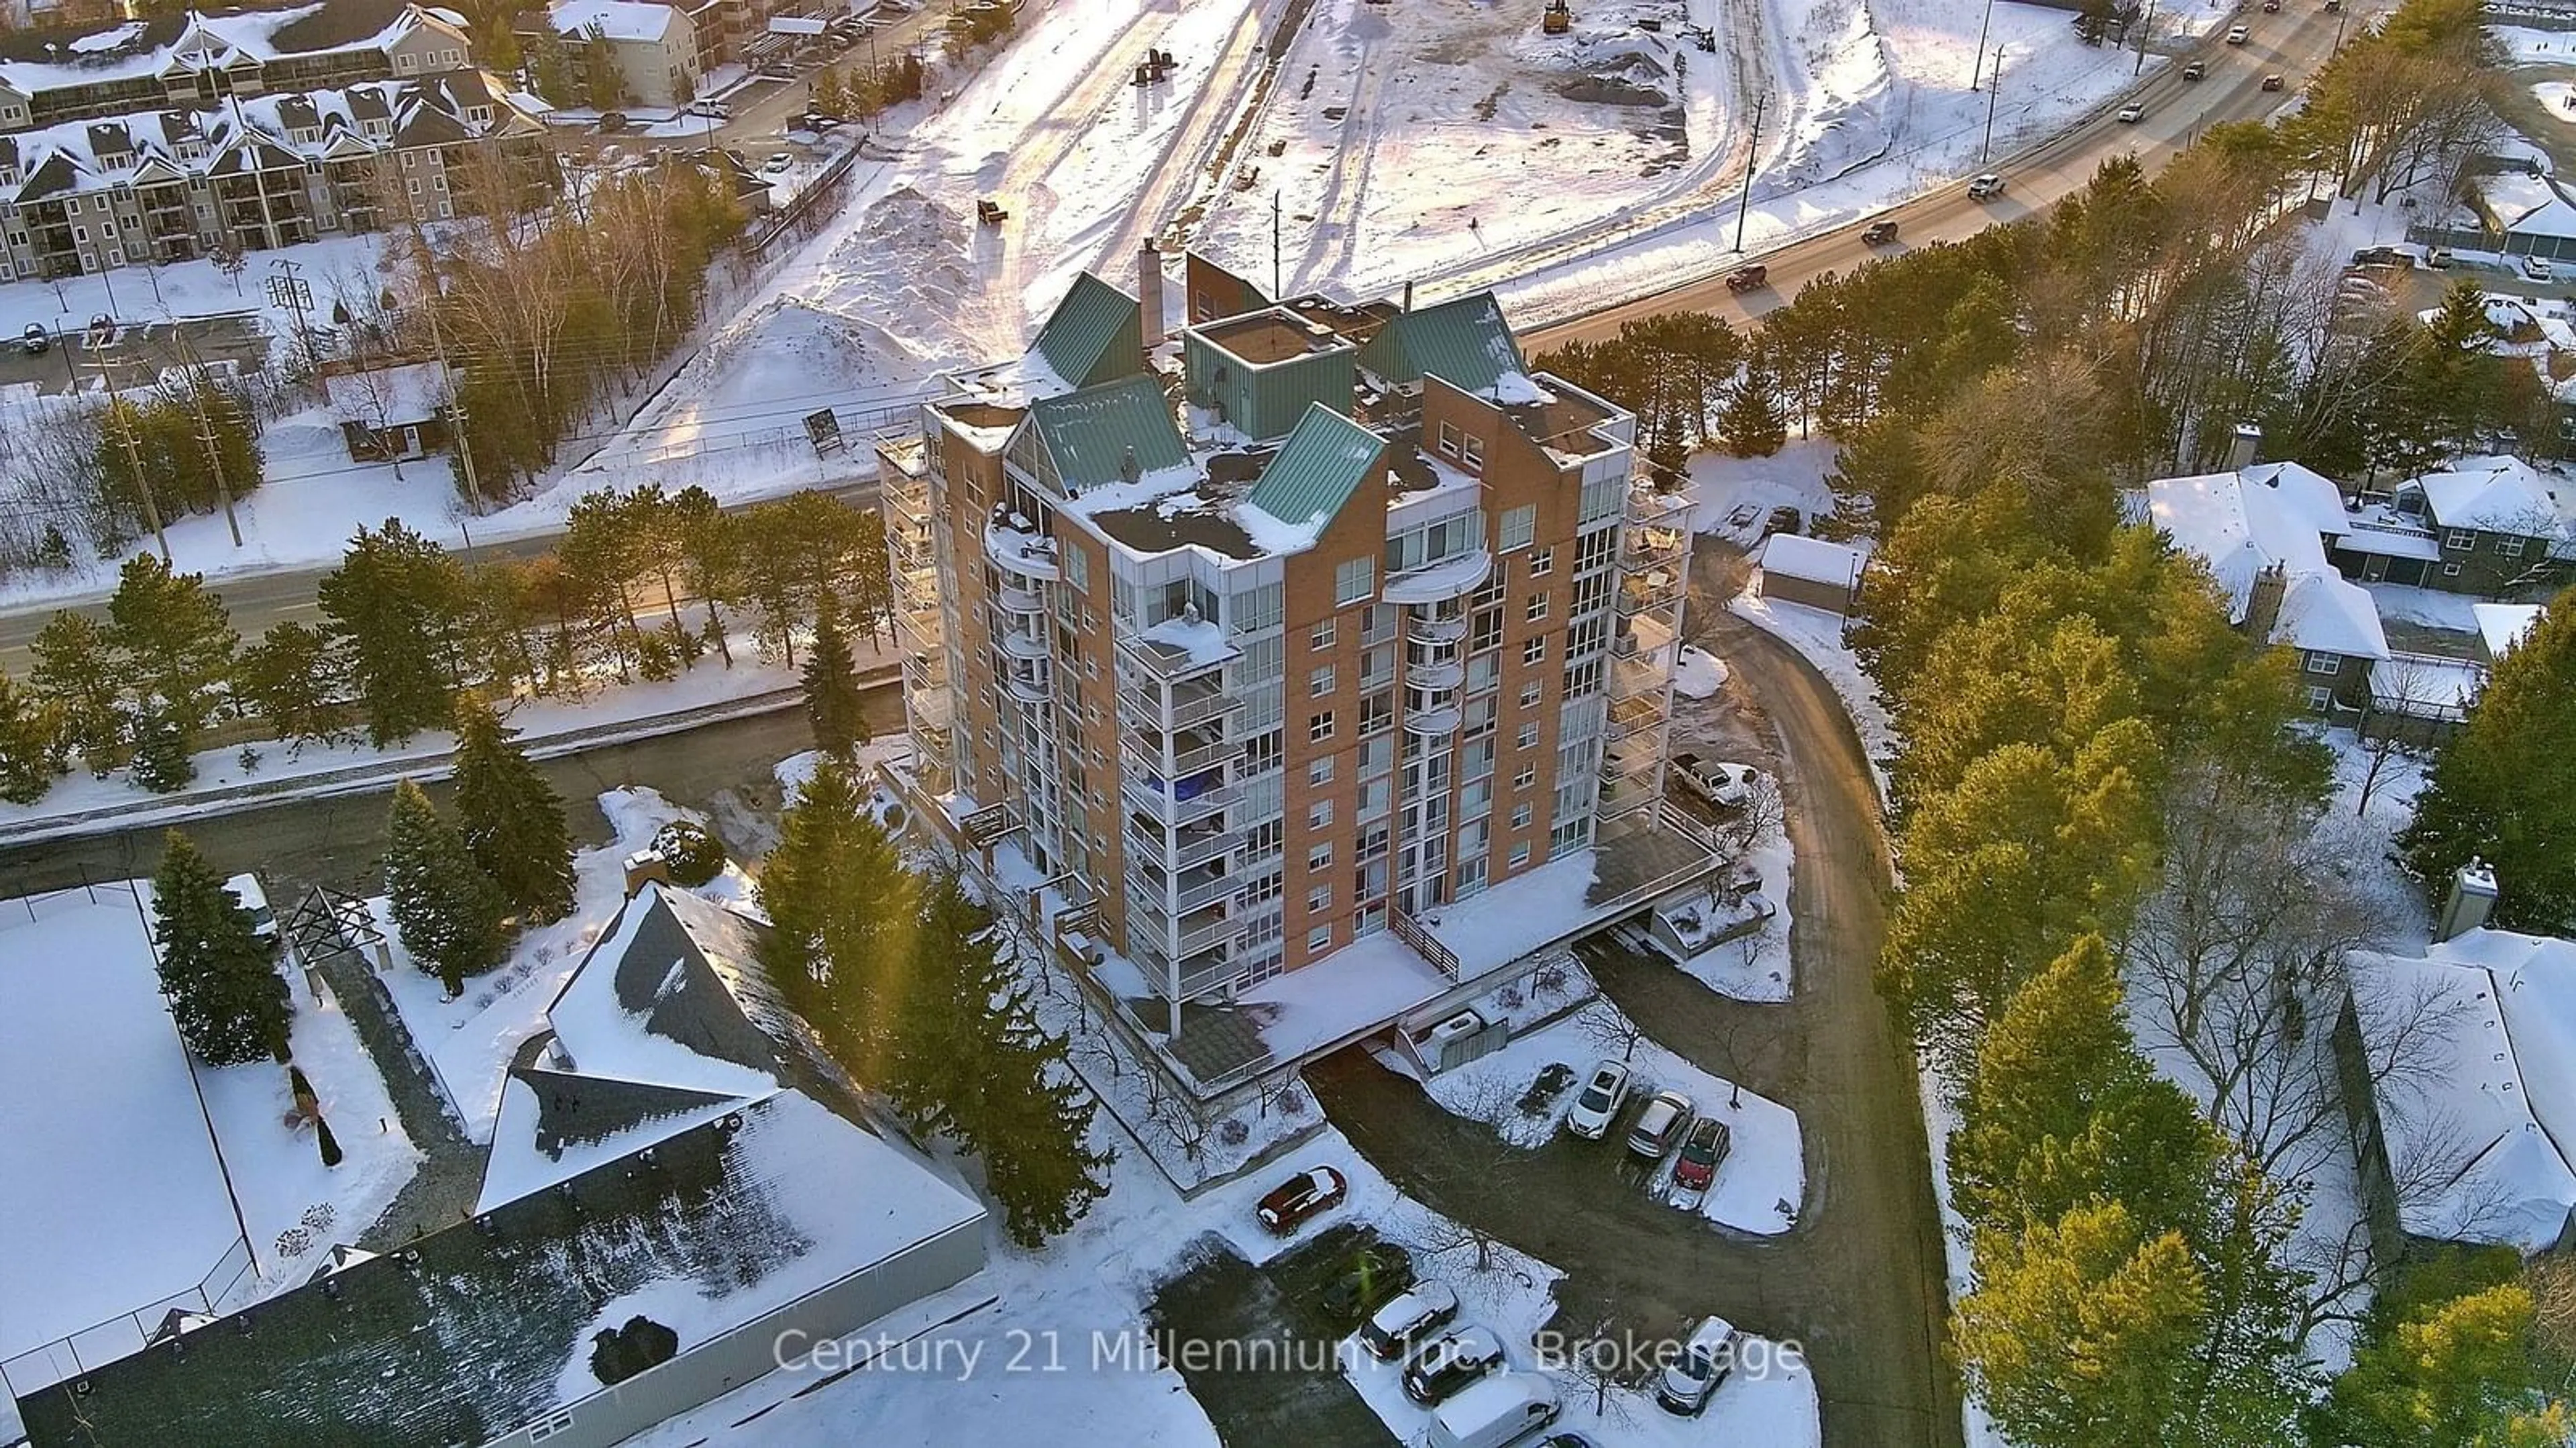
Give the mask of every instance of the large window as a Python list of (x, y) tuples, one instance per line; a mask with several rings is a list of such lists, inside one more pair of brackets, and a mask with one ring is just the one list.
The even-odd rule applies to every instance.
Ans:
[(1535, 504), (1507, 509), (1500, 517), (1498, 546), (1501, 551), (1509, 551), (1529, 546), (1534, 539), (1535, 517)]
[(1335, 594), (1337, 606), (1344, 606), (1367, 599), (1375, 592), (1375, 559), (1364, 556), (1344, 561), (1337, 565), (1335, 573)]

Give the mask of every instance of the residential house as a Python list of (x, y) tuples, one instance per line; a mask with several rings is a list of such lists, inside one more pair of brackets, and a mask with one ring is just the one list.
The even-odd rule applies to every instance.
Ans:
[(629, 902), (550, 1006), (547, 1030), (523, 1049), (507, 1081), (475, 1216), (380, 1256), (348, 1255), (310, 1283), (21, 1401), (35, 1445), (114, 1445), (364, 1443), (374, 1448), (520, 1447), (603, 1448), (777, 1369), (781, 1343), (833, 1341), (983, 1268), (987, 1211), (850, 1099), (766, 983), (755, 960), (761, 926), (720, 906), (648, 883)]
[(2550, 593), (2576, 571), (2576, 483), (2507, 455), (2463, 458), (2446, 468), (2396, 484), (2387, 500), (2355, 511), (2350, 529), (2336, 541), (2336, 561), (2346, 574), (2368, 582), (2388, 581), (2496, 599)]
[(655, 0), (562, 0), (547, 11), (548, 21), (588, 85), (595, 81), (590, 68), (601, 61), (594, 47), (603, 46), (616, 69), (621, 103), (649, 107), (678, 107), (697, 97), (704, 71), (695, 21), (687, 10)]
[(436, 360), (377, 366), (344, 361), (326, 361), (320, 371), (329, 411), (340, 422), (350, 459), (361, 463), (406, 460), (446, 450), (449, 440), (448, 406), (453, 397), (448, 368)]
[(2311, 710), (2359, 710), (2368, 698), (2370, 667), (2391, 655), (2375, 602), (2366, 590), (2344, 578), (2328, 561), (2328, 542), (2341, 536), (2347, 520), (2340, 492), (2330, 480), (2294, 463), (2247, 463), (2232, 471), (2151, 481), (2132, 508), (2166, 534), (2175, 546), (2204, 560), (2229, 604), (2231, 621), (2249, 635), (2296, 650)]
[[(1617, 908), (1643, 910), (1655, 880), (1708, 870), (1707, 852), (1664, 827), (1659, 809), (1691, 504), (1634, 482), (1634, 415), (1561, 379), (1531, 372), (1490, 294), (1418, 309), (1309, 296), (1189, 323), (1174, 376), (1151, 370), (1161, 313), (1092, 276), (1077, 282), (1021, 359), (966, 375), (921, 411), (921, 434), (880, 444), (914, 756), (897, 783), (973, 851), (1008, 839), (1084, 939), (1075, 954), (1172, 1041), (1209, 1044), (1190, 1068), (1203, 1084), (1385, 1022), (1489, 968)], [(1245, 1025), (1269, 990), (1333, 1002), (1285, 1039)], [(1462, 946), (1441, 922), (1512, 912), (1537, 936), (1503, 952), (1504, 931)], [(1192, 299), (1253, 294), (1190, 263)], [(1160, 292), (1160, 258), (1147, 250), (1142, 291)]]

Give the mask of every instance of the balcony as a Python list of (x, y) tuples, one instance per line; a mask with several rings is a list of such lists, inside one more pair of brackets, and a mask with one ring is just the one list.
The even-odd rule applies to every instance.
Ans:
[(1668, 717), (1661, 690), (1616, 699), (1608, 711), (1606, 736), (1613, 744), (1634, 737), (1654, 734), (1666, 725)]
[(1120, 634), (1114, 643), (1120, 661), (1147, 680), (1174, 684), (1202, 678), (1242, 655), (1222, 629), (1215, 624), (1175, 617), (1135, 634)]
[(954, 721), (954, 695), (944, 683), (937, 686), (907, 691), (907, 702), (915, 720), (924, 725), (946, 730)]
[(1139, 727), (1160, 732), (1177, 731), (1208, 722), (1244, 705), (1240, 695), (1229, 695), (1215, 678), (1201, 678), (1160, 690), (1144, 684), (1123, 681), (1117, 693), (1122, 706), (1132, 713)]
[(1659, 492), (1649, 487), (1632, 487), (1626, 497), (1625, 519), (1630, 523), (1655, 525), (1677, 529), (1684, 528), (1686, 517), (1696, 506), (1688, 494)]
[(1038, 582), (1053, 582), (1062, 577), (1054, 540), (997, 519), (985, 529), (984, 544), (988, 559), (1007, 573)]
[(1005, 695), (1018, 703), (1029, 705), (1043, 705), (1050, 701), (1051, 676), (1040, 661), (1040, 667), (1032, 670), (1016, 663), (1004, 672), (1000, 681)]
[(1492, 572), (1492, 556), (1481, 549), (1454, 555), (1389, 576), (1379, 595), (1384, 602), (1401, 605), (1418, 605), (1438, 603), (1464, 597), (1483, 585)]
[(1604, 822), (1623, 817), (1654, 804), (1660, 796), (1651, 779), (1629, 779), (1625, 780), (1604, 780), (1595, 811), (1596, 820)]
[(1200, 907), (1230, 900), (1241, 891), (1245, 883), (1242, 876), (1201, 868), (1184, 872), (1180, 877), (1172, 902), (1174, 909), (1185, 914)]
[(1221, 812), (1239, 798), (1240, 790), (1223, 782), (1220, 770), (1210, 770), (1200, 775), (1179, 779), (1174, 787), (1167, 789), (1158, 775), (1127, 773), (1122, 780), (1122, 792), (1131, 810), (1165, 826), (1184, 826)]
[(1617, 565), (1622, 572), (1635, 573), (1652, 569), (1678, 569), (1687, 554), (1686, 536), (1677, 529), (1641, 526), (1631, 526), (1624, 531)]
[(1635, 615), (1665, 611), (1679, 605), (1684, 595), (1684, 585), (1679, 569), (1656, 568), (1628, 574), (1616, 593), (1616, 609), (1622, 615)]
[(1230, 983), (1242, 974), (1242, 968), (1233, 962), (1229, 953), (1219, 948), (1183, 959), (1180, 966), (1180, 995), (1184, 998), (1196, 996)]
[(1441, 617), (1416, 611), (1409, 619), (1408, 632), (1410, 638), (1427, 643), (1445, 645), (1456, 645), (1465, 639), (1468, 627), (1466, 618), (1460, 617)]
[(1018, 586), (1005, 582), (995, 592), (996, 605), (1003, 613), (1023, 617), (1044, 617), (1048, 607), (1045, 594), (1039, 589)]
[(1239, 738), (1214, 737), (1188, 732), (1172, 735), (1168, 752), (1162, 734), (1148, 730), (1122, 740), (1122, 765), (1130, 773), (1143, 773), (1169, 778), (1190, 776), (1241, 756), (1245, 742)]
[(1420, 737), (1431, 738), (1445, 737), (1456, 732), (1461, 722), (1462, 712), (1458, 707), (1451, 706), (1429, 710), (1407, 710), (1403, 716), (1401, 724), (1407, 733)]
[(1167, 858), (1172, 868), (1184, 871), (1228, 855), (1243, 842), (1243, 831), (1225, 831), (1216, 820), (1208, 820), (1195, 827), (1182, 829)]
[[(927, 489), (920, 480), (896, 474), (896, 480), (880, 490), (889, 519), (907, 526), (926, 530), (931, 522)], [(881, 477), (885, 471), (881, 466)]]
[(1013, 659), (1033, 661), (1047, 659), (1049, 652), (1049, 642), (1043, 631), (1011, 627), (997, 627), (994, 632), (994, 643), (1005, 655)]

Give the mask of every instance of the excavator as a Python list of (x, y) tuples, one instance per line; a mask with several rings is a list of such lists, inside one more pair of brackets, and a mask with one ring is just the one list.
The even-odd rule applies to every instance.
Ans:
[(1570, 30), (1571, 16), (1568, 0), (1550, 0), (1543, 14), (1542, 29), (1544, 34), (1552, 35), (1565, 34)]

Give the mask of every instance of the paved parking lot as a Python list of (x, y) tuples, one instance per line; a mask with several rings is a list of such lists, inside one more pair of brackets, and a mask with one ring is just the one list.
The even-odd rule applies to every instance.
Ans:
[[(1214, 1233), (1201, 1239), (1202, 1257), (1192, 1270), (1164, 1284), (1148, 1309), (1147, 1320), (1161, 1342), (1336, 1341), (1350, 1329), (1323, 1320), (1319, 1299), (1335, 1268), (1376, 1238), (1365, 1226), (1338, 1225), (1264, 1266), (1254, 1266)], [(1165, 1347), (1165, 1358), (1179, 1365), (1190, 1390), (1229, 1448), (1394, 1445), (1394, 1438), (1339, 1371), (1196, 1371), (1187, 1355)]]
[[(139, 322), (122, 327), (108, 346), (92, 351), (84, 325), (88, 319), (50, 316), (0, 317), (0, 329), (6, 332), (6, 347), (0, 350), (0, 386), (34, 382), (44, 393), (64, 393), (76, 379), (83, 388), (96, 386), (102, 362), (119, 388), (148, 382), (165, 368), (184, 364), (192, 354), (199, 361), (233, 360), (249, 371), (265, 364), (270, 341), (255, 315), (225, 316), (178, 322)], [(65, 329), (44, 353), (29, 354), (18, 340), (25, 326), (31, 323)]]

